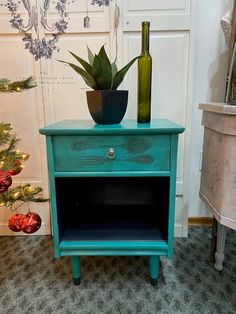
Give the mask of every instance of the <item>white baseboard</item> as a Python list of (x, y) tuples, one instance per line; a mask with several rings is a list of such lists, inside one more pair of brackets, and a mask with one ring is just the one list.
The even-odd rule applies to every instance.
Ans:
[(188, 229), (187, 225), (186, 227), (181, 225), (175, 224), (174, 229), (174, 236), (177, 237), (188, 237)]

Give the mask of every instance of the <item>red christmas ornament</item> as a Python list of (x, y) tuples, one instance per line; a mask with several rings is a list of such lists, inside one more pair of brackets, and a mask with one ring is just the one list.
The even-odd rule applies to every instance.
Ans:
[(9, 174), (13, 176), (19, 174), (22, 170), (22, 165), (20, 160), (15, 160), (14, 163), (14, 165), (13, 169), (9, 170), (8, 169)]
[(11, 185), (12, 183), (12, 179), (8, 171), (0, 170), (0, 193), (2, 193), (6, 192)]
[(18, 214), (13, 215), (9, 220), (8, 223), (9, 229), (15, 232), (18, 232), (22, 230), (22, 221), (25, 216), (26, 215), (20, 214), (16, 213)]
[(23, 216), (22, 222), (21, 229), (24, 233), (31, 234), (35, 232), (40, 228), (41, 224), (41, 217), (36, 213), (31, 213), (31, 212)]

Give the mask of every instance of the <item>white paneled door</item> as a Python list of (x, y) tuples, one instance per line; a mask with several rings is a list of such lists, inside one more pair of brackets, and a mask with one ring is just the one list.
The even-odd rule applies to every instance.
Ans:
[[(124, 47), (121, 54), (125, 63), (140, 52), (141, 46), (141, 37), (140, 30), (142, 20), (149, 20), (151, 33), (150, 40), (150, 51), (153, 61), (152, 90), (152, 106), (151, 110), (152, 118), (167, 118), (180, 124), (186, 126), (188, 117), (187, 113), (188, 107), (192, 104), (187, 102), (191, 92), (191, 39), (192, 35), (191, 22), (191, 7), (194, 1), (186, 0), (170, 0), (166, 1), (158, 0), (150, 0), (142, 1), (129, 0), (123, 1), (122, 14), (122, 34), (119, 39), (120, 46)], [(180, 136), (178, 158), (176, 198), (175, 234), (179, 236), (187, 236), (187, 222), (188, 214), (185, 206), (187, 195), (183, 199), (184, 183), (186, 168), (186, 154), (187, 147), (185, 139), (188, 135), (187, 131), (186, 133)], [(136, 118), (136, 106), (137, 84), (136, 80), (137, 72), (137, 65), (130, 70), (125, 83), (129, 90), (129, 104), (126, 117), (131, 118)]]
[[(126, 63), (132, 58), (140, 53), (141, 45), (141, 22), (148, 19), (151, 23), (151, 37), (150, 48), (153, 61), (152, 106), (152, 118), (168, 118), (186, 126), (186, 115), (190, 88), (189, 83), (191, 45), (191, 0), (112, 0), (110, 7), (101, 7), (90, 5), (90, 0), (69, 1), (67, 6), (68, 20), (68, 27), (65, 34), (61, 35), (58, 42), (59, 51), (54, 51), (51, 59), (42, 58), (37, 61), (24, 47), (21, 35), (15, 30), (11, 28), (9, 21), (11, 17), (8, 9), (4, 6), (0, 6), (0, 76), (15, 80), (32, 75), (36, 77), (38, 86), (33, 90), (27, 91), (20, 94), (0, 95), (0, 116), (2, 121), (11, 122), (16, 133), (22, 139), (19, 145), (21, 149), (29, 152), (31, 156), (21, 174), (15, 177), (15, 183), (25, 182), (36, 183), (44, 188), (46, 196), (48, 195), (48, 184), (44, 138), (38, 134), (38, 129), (46, 124), (68, 118), (90, 119), (85, 96), (85, 92), (88, 88), (80, 77), (68, 67), (57, 60), (74, 61), (68, 51), (72, 51), (82, 57), (87, 58), (87, 44), (95, 54), (103, 44), (113, 60), (117, 54), (117, 62), (119, 67)], [(183, 207), (183, 193), (185, 181), (184, 160), (186, 147), (185, 140), (188, 135), (186, 132), (180, 139), (178, 162), (176, 212), (176, 235), (186, 235), (187, 229), (187, 214)], [(125, 118), (131, 118), (136, 119), (137, 65), (133, 65), (121, 87), (129, 89), (129, 101), (128, 108)], [(43, 219), (43, 225), (37, 233), (46, 234), (51, 233), (50, 224), (50, 203), (35, 206), (35, 211), (39, 212)], [(52, 34), (41, 26), (40, 14), (44, 1), (40, 0), (30, 0), (31, 5), (37, 7), (38, 13), (38, 29), (37, 33), (32, 28), (32, 35), (41, 38), (52, 39)], [(0, 208), (0, 234), (11, 234), (7, 227), (7, 220), (9, 216), (9, 209)], [(58, 17), (55, 8), (55, 1), (51, 1), (47, 16), (48, 25), (52, 25)], [(90, 28), (84, 28), (84, 17), (88, 14), (90, 18)], [(27, 20), (27, 16), (24, 7), (20, 3), (19, 10), (20, 14)]]

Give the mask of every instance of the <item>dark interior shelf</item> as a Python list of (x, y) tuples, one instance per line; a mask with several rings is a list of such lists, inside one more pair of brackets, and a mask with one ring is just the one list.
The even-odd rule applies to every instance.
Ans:
[(131, 207), (117, 206), (104, 207), (100, 206), (88, 207), (84, 209), (89, 214), (76, 218), (75, 222), (71, 221), (65, 222), (61, 236), (61, 240), (137, 240), (166, 240), (161, 227), (155, 219), (152, 219), (155, 215), (156, 208), (141, 207), (129, 206)]
[(101, 240), (107, 241), (118, 240), (123, 241), (121, 240), (132, 241), (163, 241), (167, 240), (162, 235), (157, 229), (150, 229), (147, 233), (147, 230), (128, 229), (114, 229), (110, 230), (104, 229), (87, 229), (82, 230), (76, 229), (66, 229), (61, 237), (61, 241), (103, 241)]
[(87, 240), (153, 240), (158, 241), (167, 240), (168, 230), (169, 194), (169, 178), (150, 177), (148, 178), (144, 177), (132, 178), (125, 177), (113, 178), (104, 177), (100, 178), (56, 178), (57, 192), (57, 203), (60, 240), (66, 241)]

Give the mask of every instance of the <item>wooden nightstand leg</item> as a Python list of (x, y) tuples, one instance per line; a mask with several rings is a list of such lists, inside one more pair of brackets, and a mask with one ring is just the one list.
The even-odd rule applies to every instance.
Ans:
[(221, 271), (223, 268), (222, 264), (224, 259), (224, 250), (226, 235), (226, 227), (218, 222), (217, 233), (217, 243), (215, 257), (215, 264), (214, 266), (216, 270)]
[(81, 275), (80, 267), (81, 269), (81, 261), (80, 256), (71, 256), (72, 271), (74, 284), (77, 285), (81, 284), (80, 283)]
[(157, 285), (157, 281), (159, 272), (159, 256), (149, 256), (149, 264), (150, 278), (150, 282), (153, 286)]

